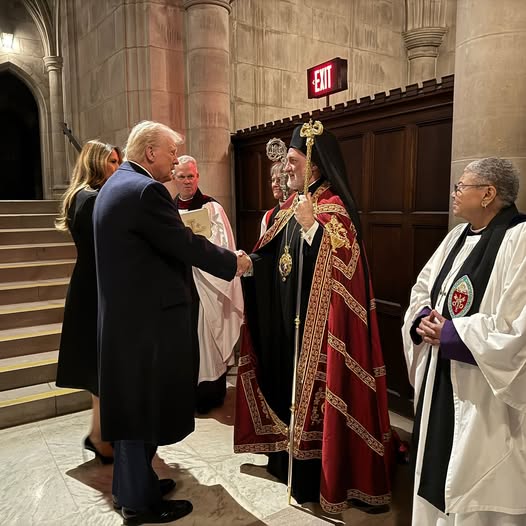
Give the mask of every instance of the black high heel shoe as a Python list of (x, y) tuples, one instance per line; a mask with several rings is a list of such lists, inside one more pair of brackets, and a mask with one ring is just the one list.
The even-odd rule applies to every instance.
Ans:
[(115, 461), (114, 460), (113, 457), (110, 457), (102, 455), (95, 447), (88, 435), (84, 440), (83, 446), (86, 450), (90, 451), (95, 454), (96, 458), (100, 459), (101, 463), (106, 465), (111, 464)]

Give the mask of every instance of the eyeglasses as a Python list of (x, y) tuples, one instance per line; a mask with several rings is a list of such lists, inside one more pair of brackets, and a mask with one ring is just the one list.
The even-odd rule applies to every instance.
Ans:
[(454, 193), (457, 194), (462, 194), (465, 188), (472, 187), (480, 187), (491, 186), (487, 184), (466, 184), (460, 183), (458, 184), (454, 184)]

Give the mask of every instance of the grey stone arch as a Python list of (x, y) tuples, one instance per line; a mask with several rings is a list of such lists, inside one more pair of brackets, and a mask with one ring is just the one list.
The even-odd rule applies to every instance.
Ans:
[(49, 94), (47, 87), (43, 83), (39, 83), (29, 72), (25, 71), (23, 65), (18, 65), (11, 61), (8, 61), (0, 64), (0, 72), (8, 72), (14, 75), (26, 85), (35, 99), (37, 105), (39, 117), (40, 141), (41, 164), (42, 178), (42, 187), (44, 199), (51, 198), (50, 188), (51, 172), (51, 154), (50, 133), (49, 110), (48, 104)]
[(36, 25), (44, 50), (43, 60), (48, 77), (47, 120), (46, 132), (41, 128), (42, 159), (46, 161), (45, 171), (43, 166), (43, 183), (44, 199), (50, 199), (59, 197), (67, 186), (65, 140), (62, 130), (62, 124), (64, 120), (64, 107), (62, 83), (61, 35), (60, 31), (61, 9), (62, 0), (21, 0)]
[(58, 55), (60, 48), (60, 29), (59, 25), (60, 19), (60, 0), (21, 0), (23, 4), (32, 18), (40, 35), (44, 49), (45, 57), (54, 56)]

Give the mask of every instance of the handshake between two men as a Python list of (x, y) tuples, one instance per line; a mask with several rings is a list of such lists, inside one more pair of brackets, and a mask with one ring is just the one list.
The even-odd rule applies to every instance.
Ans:
[(241, 277), (252, 269), (252, 262), (250, 258), (245, 251), (241, 250), (236, 250), (235, 252), (237, 256), (237, 268), (236, 277)]

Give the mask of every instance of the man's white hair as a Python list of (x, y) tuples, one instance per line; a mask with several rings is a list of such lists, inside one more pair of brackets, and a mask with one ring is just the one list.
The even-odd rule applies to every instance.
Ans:
[(195, 158), (189, 155), (180, 155), (182, 156), (178, 156), (179, 165), (187, 164), (189, 163), (193, 164), (196, 168), (197, 170), (197, 162)]
[(133, 127), (128, 138), (125, 149), (125, 154), (126, 160), (131, 160), (139, 163), (145, 159), (145, 153), (147, 146), (158, 146), (162, 136), (169, 136), (177, 144), (182, 144), (184, 141), (184, 137), (167, 126), (158, 122), (145, 120), (140, 122)]

